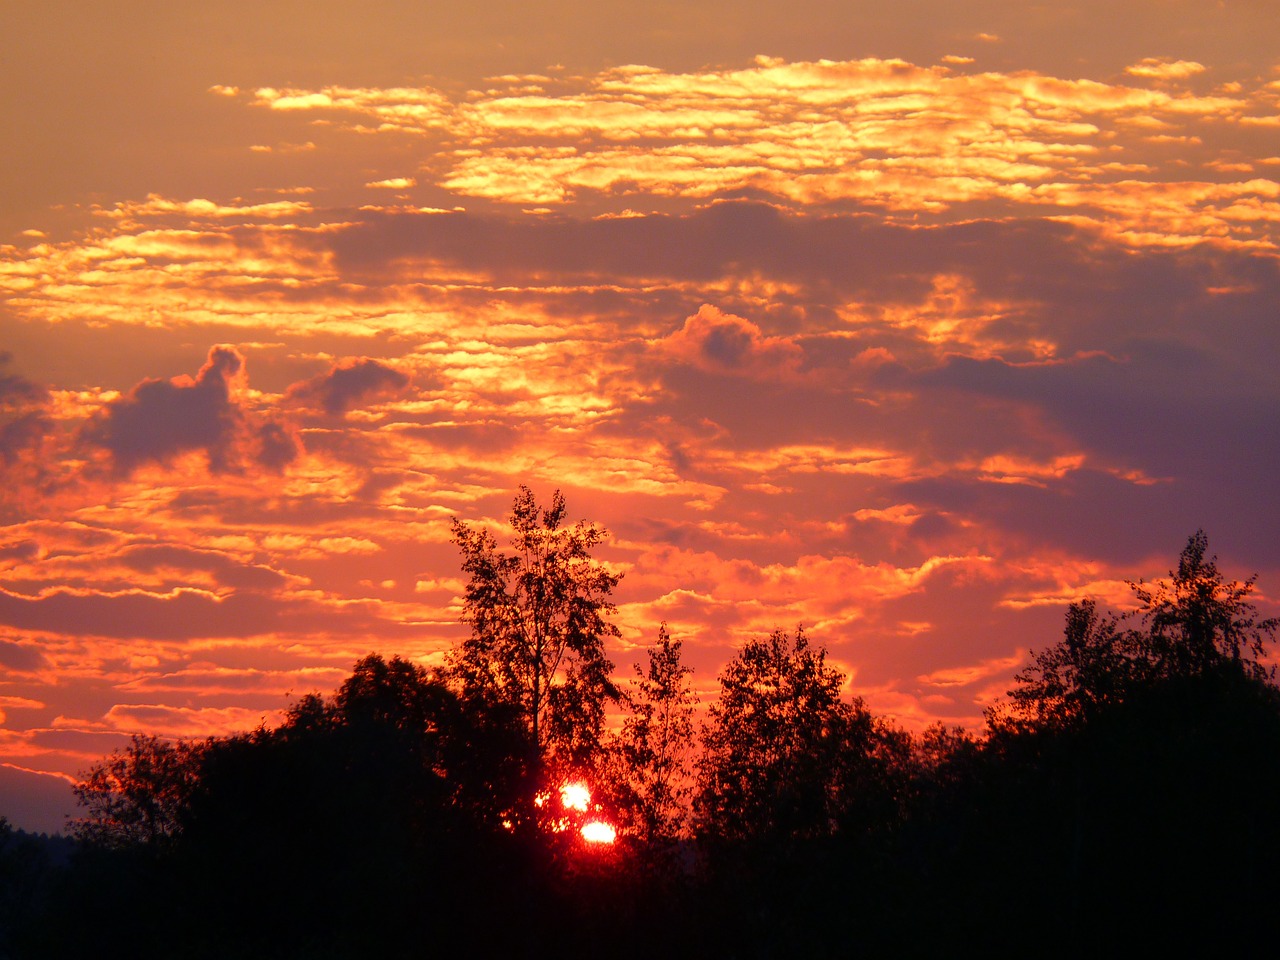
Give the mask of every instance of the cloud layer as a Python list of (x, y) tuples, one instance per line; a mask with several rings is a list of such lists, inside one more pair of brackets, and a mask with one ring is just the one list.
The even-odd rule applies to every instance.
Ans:
[(1029, 653), (1057, 638), (1064, 604), (1085, 595), (1122, 608), (1131, 578), (1163, 574), (1190, 533), (1202, 525), (1233, 576), (1259, 572), (1263, 606), (1273, 611), (1280, 571), (1273, 479), (1280, 470), (1277, 219), (1277, 73), (1154, 50), (1089, 78), (984, 66), (962, 51), (928, 66), (889, 57), (840, 60), (758, 58), (706, 69), (623, 66), (504, 75), (467, 88), (441, 80), (376, 84), (222, 77), (204, 97), (228, 124), (217, 153), (247, 157), (235, 189), (146, 189), (64, 210), (0, 247), (0, 318), (8, 351), (0, 368), (0, 761), (19, 787), (36, 773), (72, 774), (137, 731), (195, 737), (270, 721), (293, 694), (329, 689), (371, 648), (435, 663), (461, 635), (459, 561), (448, 535), (451, 517), (499, 527), (520, 482), (613, 531), (603, 555), (620, 573), (618, 662), (626, 667), (664, 622), (682, 639), (704, 690), (742, 638), (804, 622), (874, 708), (913, 728), (938, 720), (975, 725)]

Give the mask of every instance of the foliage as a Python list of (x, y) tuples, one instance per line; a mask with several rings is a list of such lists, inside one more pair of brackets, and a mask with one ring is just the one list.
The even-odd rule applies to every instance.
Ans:
[(1099, 613), (1092, 599), (1069, 605), (1062, 641), (1033, 655), (1033, 663), (1016, 676), (1009, 704), (998, 705), (987, 717), (994, 730), (1005, 731), (1076, 728), (1155, 685), (1204, 676), (1227, 669), (1261, 681), (1269, 678), (1272, 672), (1260, 662), (1280, 622), (1276, 618), (1259, 619), (1254, 605), (1247, 600), (1256, 580), (1225, 581), (1213, 557), (1206, 557), (1208, 539), (1202, 530), (1191, 535), (1169, 580), (1129, 582), (1139, 606), (1132, 616), (1144, 629), (1122, 629), (1118, 616)]
[(467, 689), (514, 705), (524, 717), (538, 752), (565, 765), (588, 764), (600, 746), (607, 702), (618, 699), (604, 643), (620, 633), (608, 617), (616, 611), (610, 597), (620, 578), (590, 555), (605, 537), (605, 530), (584, 520), (565, 528), (566, 501), (557, 490), (548, 509), (539, 508), (530, 489), (522, 486), (514, 501), (510, 519), (513, 553), (502, 552), (490, 532), (453, 520), (453, 538), (462, 553), (462, 568), (469, 577), (464, 600), (464, 619), (471, 627), (471, 635), (456, 652), (451, 666)]
[(72, 822), (72, 834), (80, 840), (109, 847), (162, 844), (172, 839), (179, 829), (182, 813), (196, 784), (201, 763), (209, 743), (184, 740), (172, 741), (154, 736), (134, 735), (129, 746), (112, 754), (105, 760), (92, 766), (73, 788), (78, 801), (86, 810), (85, 815)]
[(40, 908), (52, 872), (51, 841), (46, 837), (35, 837), (13, 828), (5, 817), (0, 816), (0, 957), (13, 956), (14, 944), (26, 919)]
[[(353, 671), (333, 697), (304, 696), (288, 712), (284, 723), (276, 730), (265, 730), (212, 747), (215, 763), (222, 759), (217, 750), (240, 743), (250, 750), (309, 767), (293, 772), (328, 779), (338, 770), (365, 790), (381, 780), (403, 792), (405, 827), (416, 829), (414, 817), (457, 818), (477, 828), (494, 829), (523, 794), (530, 763), (530, 745), (517, 716), (504, 705), (462, 698), (444, 676), (396, 656), (388, 661), (373, 653), (356, 662)], [(362, 804), (370, 801), (354, 795), (347, 801)], [(376, 801), (387, 805), (395, 798), (383, 795)], [(205, 791), (213, 764), (206, 764)]]
[(1189, 538), (1168, 581), (1130, 583), (1139, 606), (1125, 618), (1099, 614), (1091, 601), (1070, 605), (1061, 642), (1035, 655), (1033, 663), (1018, 675), (1008, 703), (989, 713), (992, 736), (984, 749), (984, 761), (945, 813), (959, 842), (952, 865), (980, 856), (993, 872), (980, 885), (1016, 870), (1025, 881), (1010, 900), (1009, 925), (1037, 913), (1070, 934), (1108, 937), (1138, 927), (1142, 915), (1160, 916), (1171, 945), (1213, 944), (1217, 950), (1237, 943), (1280, 896), (1280, 824), (1274, 814), (1274, 797), (1280, 789), (1280, 693), (1263, 661), (1278, 621), (1260, 618), (1249, 598), (1255, 581), (1226, 581), (1208, 552), (1208, 538), (1199, 530)]
[(826, 665), (825, 650), (811, 647), (802, 628), (791, 635), (775, 630), (769, 637), (748, 641), (720, 674), (720, 698), (709, 710), (709, 722), (704, 729), (695, 809), (702, 834), (711, 841), (783, 843), (821, 838), (845, 829), (859, 829), (886, 816), (891, 793), (887, 773), (904, 741), (873, 718), (859, 699), (843, 700), (844, 674)]
[(612, 753), (610, 777), (620, 795), (620, 806), (634, 835), (645, 846), (668, 844), (685, 833), (692, 791), (692, 752), (694, 744), (694, 711), (698, 701), (689, 681), (693, 670), (681, 662), (682, 641), (672, 639), (664, 623), (660, 628), (656, 644), (648, 649), (648, 670), (634, 664), (636, 677), (625, 697), (627, 713)]
[[(58, 864), (0, 821), (0, 955), (22, 957), (412, 957), (443, 935), (481, 955), (586, 953), (606, 944), (619, 956), (740, 956), (940, 953), (956, 945), (1005, 953), (1010, 943), (1033, 943), (1050, 955), (1140, 939), (1146, 952), (1249, 953), (1265, 942), (1280, 889), (1280, 690), (1262, 665), (1277, 622), (1259, 617), (1249, 600), (1254, 582), (1226, 582), (1197, 532), (1168, 581), (1132, 584), (1140, 607), (1126, 618), (1103, 613), (1090, 600), (1070, 605), (1061, 640), (1034, 655), (984, 739), (939, 723), (913, 739), (871, 715), (801, 629), (748, 641), (721, 673), (695, 764), (694, 847), (681, 828), (694, 700), (680, 645), (663, 628), (625, 696), (621, 728), (610, 745), (602, 804), (622, 803), (633, 842), (591, 849), (574, 841), (577, 821), (545, 795), (541, 819), (528, 808), (549, 769), (574, 751), (551, 734), (560, 686), (590, 694), (565, 666), (545, 688), (537, 741), (529, 699), (481, 650), (466, 673), (464, 657), (438, 672), (398, 658), (365, 657), (333, 696), (306, 695), (291, 706), (281, 726), (199, 743), (142, 737), (90, 770), (81, 781), (80, 851)], [(535, 512), (537, 535), (559, 532), (564, 507), (558, 497), (550, 518)]]
[(949, 727), (939, 721), (925, 729), (919, 736), (911, 738), (906, 763), (908, 781), (906, 803), (910, 805), (909, 815), (932, 817), (954, 802), (973, 780), (982, 755), (984, 743), (971, 732), (959, 726)]
[(1191, 536), (1180, 555), (1177, 571), (1171, 571), (1169, 581), (1131, 583), (1146, 630), (1141, 636), (1141, 651), (1158, 677), (1173, 677), (1203, 674), (1229, 662), (1260, 680), (1270, 677), (1270, 671), (1259, 662), (1280, 624), (1280, 618), (1258, 619), (1256, 607), (1246, 599), (1255, 587), (1256, 575), (1243, 582), (1224, 580), (1216, 565), (1216, 556), (1207, 556), (1208, 538), (1202, 529)]
[[(358, 663), (333, 697), (305, 696), (292, 706), (281, 726), (208, 741), (192, 749), (141, 737), (129, 751), (96, 768), (79, 788), (84, 802), (93, 805), (82, 833), (99, 855), (79, 866), (76, 876), (85, 881), (67, 895), (69, 916), (115, 913), (134, 918), (123, 925), (146, 930), (131, 946), (138, 955), (232, 955), (401, 955), (419, 937), (423, 921), (479, 917), (489, 909), (479, 891), (499, 891), (522, 876), (520, 843), (503, 825), (503, 817), (527, 796), (532, 751), (522, 719), (505, 705), (462, 698), (445, 677), (405, 660), (369, 655)], [(62, 935), (67, 955), (83, 954), (90, 946), (79, 924), (69, 924)], [(184, 896), (159, 918), (146, 918), (144, 905), (159, 900), (167, 889), (181, 889)], [(114, 879), (105, 898), (103, 876)]]
[(1012, 703), (1009, 707), (1000, 706), (988, 714), (989, 723), (997, 727), (1008, 725), (1068, 727), (1086, 722), (1099, 711), (1118, 702), (1146, 674), (1134, 633), (1120, 630), (1116, 616), (1099, 614), (1092, 599), (1069, 605), (1065, 619), (1064, 638), (1060, 643), (1033, 654), (1033, 663), (1015, 676), (1016, 687), (1009, 693)]

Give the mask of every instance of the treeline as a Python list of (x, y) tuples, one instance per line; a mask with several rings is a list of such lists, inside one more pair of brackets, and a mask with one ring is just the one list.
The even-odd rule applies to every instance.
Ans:
[[(679, 641), (662, 630), (630, 683), (618, 683), (607, 653), (617, 576), (590, 556), (604, 532), (588, 522), (566, 527), (563, 499), (542, 510), (523, 489), (512, 512), (509, 551), (486, 531), (454, 524), (468, 582), (464, 614), (471, 633), (441, 670), (369, 655), (331, 697), (303, 696), (278, 727), (197, 742), (142, 737), (85, 773), (71, 862), (53, 866), (0, 828), (2, 950), (15, 957), (415, 957), (465, 949), (468, 955), (823, 956), (993, 952), (997, 955), (1248, 948), (1269, 943), (1280, 881), (1280, 695), (1265, 659), (1278, 622), (1259, 618), (1249, 599), (1254, 583), (1224, 580), (1201, 532), (1190, 538), (1168, 580), (1133, 584), (1138, 610), (1121, 619), (1087, 601), (1069, 606), (1062, 640), (1037, 652), (1004, 701), (989, 711), (983, 736), (939, 725), (913, 736), (869, 712), (802, 629), (748, 641), (719, 675), (720, 692), (701, 725)], [(590, 841), (589, 823), (617, 830), (613, 843)], [(589, 786), (589, 801), (563, 788)]]

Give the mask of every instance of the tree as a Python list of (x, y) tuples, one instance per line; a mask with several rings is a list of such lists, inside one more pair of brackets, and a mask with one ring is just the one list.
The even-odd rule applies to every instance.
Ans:
[(1033, 655), (1033, 662), (1016, 676), (1009, 704), (1001, 704), (987, 714), (993, 728), (1062, 729), (1078, 727), (1140, 693), (1169, 682), (1195, 680), (1226, 669), (1263, 682), (1273, 675), (1260, 661), (1280, 624), (1280, 618), (1259, 619), (1255, 606), (1247, 599), (1254, 589), (1255, 576), (1243, 582), (1224, 580), (1213, 557), (1207, 557), (1208, 538), (1201, 529), (1189, 538), (1168, 580), (1129, 582), (1139, 606), (1129, 617), (1142, 623), (1142, 629), (1121, 629), (1122, 618), (1100, 613), (1090, 598), (1068, 606), (1062, 641)]
[(323, 700), (303, 698), (275, 735), (288, 739), (308, 736), (317, 726), (347, 751), (347, 764), (370, 768), (364, 775), (384, 776), (393, 761), (403, 763), (405, 774), (417, 780), (405, 799), (417, 804), (421, 813), (438, 821), (446, 814), (473, 829), (494, 830), (518, 802), (531, 765), (530, 746), (521, 721), (508, 704), (458, 696), (444, 674), (395, 656), (388, 661), (375, 653), (361, 659), (333, 697)]
[(557, 490), (548, 509), (539, 508), (530, 489), (522, 485), (514, 501), (510, 520), (512, 553), (502, 552), (492, 534), (455, 518), (452, 525), (453, 539), (462, 553), (462, 568), (469, 578), (465, 593), (463, 620), (471, 626), (471, 635), (454, 654), (451, 667), (469, 692), (487, 694), (516, 707), (526, 722), (538, 755), (572, 765), (589, 763), (599, 749), (607, 702), (619, 696), (610, 676), (613, 666), (606, 653), (605, 642), (620, 634), (608, 617), (616, 611), (610, 597), (621, 577), (590, 556), (607, 532), (586, 520), (565, 528), (566, 504)]
[(1133, 631), (1122, 631), (1116, 615), (1099, 613), (1092, 599), (1069, 605), (1066, 613), (1063, 640), (1055, 645), (1033, 654), (1033, 663), (1015, 676), (1016, 687), (1008, 693), (1012, 703), (1000, 704), (988, 711), (988, 722), (994, 727), (1068, 728), (1085, 723), (1100, 711), (1118, 703), (1148, 672), (1142, 659), (1139, 639)]
[(86, 814), (71, 823), (72, 834), (78, 839), (108, 848), (117, 848), (141, 845), (159, 846), (171, 840), (180, 829), (182, 814), (197, 784), (200, 765), (210, 743), (186, 740), (170, 741), (154, 736), (134, 735), (129, 746), (91, 767), (74, 788), (79, 804), (86, 808)]
[[(446, 677), (403, 658), (363, 657), (333, 696), (306, 695), (290, 706), (281, 725), (211, 740), (202, 752), (190, 788), (171, 818), (177, 826), (140, 891), (139, 904), (153, 904), (165, 889), (183, 889), (182, 903), (169, 909), (173, 924), (188, 931), (180, 946), (153, 955), (231, 956), (409, 956), (421, 941), (423, 927), (474, 923), (491, 908), (485, 897), (503, 897), (519, 875), (523, 853), (503, 820), (527, 796), (528, 739), (522, 722), (502, 704), (487, 712), (476, 698), (464, 699)], [(247, 883), (270, 894), (246, 894)]]
[(1180, 554), (1177, 571), (1170, 571), (1170, 582), (1158, 581), (1149, 586), (1143, 581), (1129, 583), (1140, 604), (1139, 612), (1146, 627), (1141, 649), (1158, 677), (1194, 676), (1230, 663), (1259, 680), (1271, 677), (1271, 671), (1259, 662), (1280, 624), (1280, 618), (1258, 619), (1256, 607), (1246, 599), (1255, 587), (1256, 575), (1243, 582), (1224, 580), (1216, 565), (1216, 556), (1207, 557), (1208, 539), (1203, 530), (1195, 531)]
[(720, 699), (709, 711), (709, 723), (704, 729), (695, 808), (704, 835), (715, 841), (769, 841), (783, 844), (829, 836), (842, 830), (856, 830), (884, 817), (891, 792), (887, 777), (893, 754), (906, 743), (872, 717), (859, 698), (842, 699), (845, 674), (826, 665), (825, 649), (812, 647), (801, 628), (791, 637), (778, 630), (766, 638), (748, 641), (720, 674)]
[(1173, 942), (1228, 944), (1268, 911), (1280, 888), (1273, 866), (1280, 857), (1280, 824), (1274, 816), (1274, 798), (1280, 787), (1280, 693), (1263, 663), (1278, 620), (1260, 618), (1249, 598), (1255, 581), (1226, 581), (1209, 552), (1203, 530), (1190, 536), (1168, 580), (1130, 582), (1138, 607), (1126, 617), (1099, 614), (1091, 600), (1069, 606), (1062, 640), (1042, 652), (1016, 678), (1009, 704), (988, 714), (992, 735), (972, 808), (982, 812), (964, 827), (972, 841), (957, 862), (981, 853), (996, 878), (1017, 869), (1025, 881), (1013, 903), (1016, 914), (1048, 916), (1063, 929), (1092, 940), (1139, 928), (1149, 916), (1161, 915)]
[(612, 776), (631, 829), (647, 847), (671, 842), (684, 831), (692, 789), (691, 755), (694, 735), (693, 713), (698, 700), (690, 685), (691, 668), (681, 662), (682, 641), (672, 639), (664, 623), (659, 629), (657, 643), (648, 650), (648, 670), (635, 663), (636, 678), (624, 699), (628, 712), (614, 750), (616, 761)]
[(0, 816), (0, 957), (35, 955), (33, 951), (19, 949), (25, 933), (36, 926), (34, 920), (42, 910), (42, 895), (51, 882), (54, 870), (51, 854), (62, 839), (31, 835), (12, 827), (5, 816)]

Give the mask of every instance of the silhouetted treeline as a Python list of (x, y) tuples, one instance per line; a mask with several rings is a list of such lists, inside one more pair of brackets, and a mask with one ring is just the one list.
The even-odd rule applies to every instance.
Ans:
[[(1128, 950), (1228, 953), (1270, 945), (1280, 880), (1280, 696), (1266, 658), (1278, 623), (1258, 618), (1248, 599), (1254, 584), (1225, 581), (1197, 532), (1167, 580), (1132, 585), (1139, 609), (1119, 618), (1085, 601), (1068, 608), (1062, 640), (1038, 650), (980, 735), (939, 726), (913, 737), (841, 693), (845, 680), (802, 629), (749, 641), (726, 667), (700, 733), (679, 644), (663, 631), (631, 688), (603, 686), (581, 669), (566, 695), (544, 663), (525, 662), (539, 689), (492, 664), (485, 634), (514, 617), (493, 612), (538, 594), (532, 580), (507, 591), (495, 543), (473, 538), (473, 635), (463, 655), (435, 672), (396, 658), (365, 657), (333, 697), (304, 696), (277, 728), (192, 743), (141, 737), (84, 775), (75, 855), (60, 866), (39, 846), (0, 825), (0, 957), (414, 957), (461, 951), (474, 956), (714, 956), (751, 957), (951, 954), (1112, 955)], [(600, 632), (607, 589), (572, 601), (596, 604), (590, 616), (540, 624), (565, 631), (565, 649), (599, 661), (599, 648), (572, 635), (579, 624)], [(598, 799), (581, 815), (558, 805), (557, 788), (572, 776), (590, 782)], [(606, 819), (621, 830), (614, 844), (587, 844), (577, 831), (585, 816)], [(536, 514), (529, 499), (525, 537), (555, 532), (563, 509)], [(617, 701), (625, 720), (612, 735), (596, 719), (605, 699)], [(515, 633), (503, 639), (504, 658), (523, 656)]]

